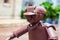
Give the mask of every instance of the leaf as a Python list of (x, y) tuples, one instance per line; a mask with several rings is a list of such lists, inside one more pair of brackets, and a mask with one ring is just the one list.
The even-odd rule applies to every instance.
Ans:
[(24, 19), (25, 19), (25, 16), (23, 15), (26, 11), (26, 9), (22, 9), (21, 12), (21, 18)]
[(60, 6), (58, 7), (53, 7), (53, 4), (48, 2), (42, 2), (44, 3), (40, 4), (40, 6), (44, 6), (46, 10), (46, 14), (44, 18), (45, 21), (47, 18), (51, 18), (49, 19), (53, 20), (57, 19), (60, 12)]

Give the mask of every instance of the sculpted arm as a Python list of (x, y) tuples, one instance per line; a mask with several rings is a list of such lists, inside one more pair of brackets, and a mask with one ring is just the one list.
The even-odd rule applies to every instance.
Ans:
[(18, 38), (19, 37), (27, 32), (28, 32), (28, 30), (26, 26), (23, 27), (13, 32), (6, 40), (10, 40), (16, 37)]

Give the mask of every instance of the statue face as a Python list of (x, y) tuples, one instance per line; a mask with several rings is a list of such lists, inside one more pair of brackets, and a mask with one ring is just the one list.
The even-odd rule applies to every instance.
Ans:
[(34, 23), (36, 19), (35, 20), (36, 16), (37, 15), (27, 15), (25, 16), (28, 22), (32, 24), (33, 23)]
[(42, 14), (39, 14), (35, 15), (27, 15), (25, 16), (28, 22), (32, 24), (35, 23), (36, 23), (43, 19), (44, 15)]
[[(26, 16), (27, 21), (31, 24), (33, 24), (37, 23), (41, 20), (42, 20), (44, 16), (46, 13), (46, 12), (45, 8), (40, 6), (39, 7), (35, 7), (31, 6), (27, 8), (27, 12), (25, 16)], [(26, 15), (29, 14), (28, 12), (33, 12), (35, 14), (33, 15)]]

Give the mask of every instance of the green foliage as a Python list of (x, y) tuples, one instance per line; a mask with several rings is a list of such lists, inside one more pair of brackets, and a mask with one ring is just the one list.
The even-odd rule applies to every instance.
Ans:
[(60, 13), (60, 6), (57, 6), (56, 5), (55, 10), (59, 12), (57, 13)]
[(60, 12), (60, 7), (53, 7), (53, 3), (46, 2), (42, 2), (44, 3), (40, 4), (40, 6), (44, 6), (47, 12), (46, 13), (44, 20), (47, 20), (45, 19), (50, 18), (52, 20), (54, 20), (58, 18), (59, 13), (57, 12)]
[(26, 11), (26, 9), (22, 9), (21, 12), (21, 19), (25, 19), (25, 16), (23, 15)]

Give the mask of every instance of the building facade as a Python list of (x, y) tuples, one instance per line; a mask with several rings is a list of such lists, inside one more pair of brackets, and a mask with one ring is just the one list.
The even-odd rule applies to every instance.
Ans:
[(0, 19), (8, 19), (15, 18), (19, 18), (20, 17), (21, 5), (21, 0), (0, 0)]

